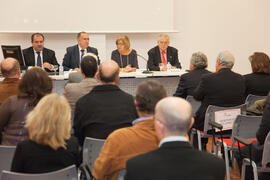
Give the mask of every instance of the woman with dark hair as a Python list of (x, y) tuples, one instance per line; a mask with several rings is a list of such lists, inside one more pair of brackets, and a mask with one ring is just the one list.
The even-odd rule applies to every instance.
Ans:
[(53, 87), (52, 80), (45, 71), (40, 68), (32, 68), (26, 71), (21, 80), (19, 84), (19, 91), (18, 95), (9, 97), (1, 106), (0, 109), (0, 131), (2, 135), (2, 140), (1, 145), (17, 145), (17, 143), (29, 138), (28, 137), (28, 132), (24, 126), (25, 124), (25, 118), (28, 113), (34, 108), (41, 98), (47, 94), (51, 93)]
[(244, 75), (246, 87), (245, 95), (247, 96), (250, 94), (264, 96), (266, 96), (270, 90), (270, 60), (268, 56), (264, 53), (260, 52), (256, 52), (251, 56), (249, 58), (253, 72), (249, 74), (245, 75)]

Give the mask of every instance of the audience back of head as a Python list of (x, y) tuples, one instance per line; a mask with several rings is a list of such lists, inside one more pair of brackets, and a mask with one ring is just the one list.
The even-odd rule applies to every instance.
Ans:
[(98, 76), (99, 80), (103, 83), (113, 83), (117, 84), (119, 80), (119, 72), (120, 70), (118, 65), (115, 61), (111, 60), (108, 60), (102, 63), (101, 64), (99, 68), (99, 72)]
[(228, 51), (222, 51), (224, 52), (220, 52), (217, 58), (217, 62), (218, 62), (220, 66), (222, 66), (226, 68), (230, 68), (231, 69), (233, 67), (235, 60), (234, 56)]
[(81, 71), (87, 79), (88, 78), (93, 78), (95, 75), (97, 71), (97, 59), (96, 59), (91, 55), (86, 55), (88, 56), (83, 56), (83, 57), (80, 64), (81, 64)]
[(249, 57), (249, 59), (251, 63), (252, 71), (255, 72), (262, 72), (268, 74), (270, 74), (270, 61), (269, 56), (262, 52), (255, 52), (254, 54)]
[(193, 53), (191, 58), (190, 63), (194, 68), (195, 69), (205, 69), (208, 65), (207, 56), (201, 52), (195, 52), (197, 53)]
[(20, 74), (20, 66), (17, 60), (13, 58), (8, 58), (4, 59), (1, 63), (1, 70), (3, 77), (8, 78), (19, 78)]

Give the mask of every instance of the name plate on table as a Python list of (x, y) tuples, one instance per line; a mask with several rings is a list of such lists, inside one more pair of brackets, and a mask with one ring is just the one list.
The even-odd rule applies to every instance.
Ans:
[(218, 111), (215, 112), (215, 122), (216, 122), (222, 125), (223, 126), (223, 130), (227, 130), (232, 129), (233, 124), (237, 116), (241, 114), (241, 109), (239, 108), (235, 109), (230, 109), (226, 110)]

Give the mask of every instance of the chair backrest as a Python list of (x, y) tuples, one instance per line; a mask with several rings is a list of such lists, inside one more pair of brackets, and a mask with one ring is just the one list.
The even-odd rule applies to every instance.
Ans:
[(13, 158), (15, 152), (16, 146), (5, 146), (1, 145), (0, 148), (0, 172), (1, 174), (2, 170), (7, 170), (8, 172), (11, 168), (11, 165)]
[[(230, 112), (231, 111), (236, 111), (240, 110), (240, 114), (246, 114), (246, 104), (242, 104), (242, 105), (230, 107), (223, 107), (211, 105), (209, 105), (206, 111), (204, 125), (204, 132), (207, 133), (207, 131), (212, 129), (212, 128), (209, 124), (209, 122), (213, 122), (212, 121), (216, 122), (216, 113), (218, 113), (224, 111)], [(233, 123), (236, 117), (229, 123), (231, 124), (231, 128), (229, 129), (232, 129)], [(221, 123), (223, 122), (217, 122), (223, 125), (223, 126), (225, 125)]]
[(266, 167), (267, 165), (270, 161), (270, 132), (269, 132), (265, 140), (264, 145), (262, 160), (262, 167)]
[(239, 136), (246, 139), (255, 139), (257, 130), (258, 130), (262, 120), (262, 116), (252, 116), (242, 115), (238, 115), (235, 120), (233, 125), (232, 132), (232, 149), (234, 146), (235, 140), (234, 138), (235, 136)]
[(94, 166), (94, 163), (96, 159), (99, 155), (101, 149), (105, 141), (104, 139), (98, 139), (94, 138), (86, 137), (84, 141), (83, 148), (83, 162), (89, 165), (90, 170), (92, 170)]
[(266, 98), (266, 96), (261, 96), (249, 94), (246, 99), (245, 102), (246, 105), (247, 103), (247, 108), (254, 104), (256, 102), (254, 101), (260, 100)]
[(76, 167), (75, 165), (72, 165), (68, 167), (57, 171), (47, 173), (37, 174), (32, 174), (18, 173), (7, 171), (4, 170), (2, 173), (1, 180), (57, 180), (77, 180), (78, 178)]
[(121, 169), (118, 174), (118, 180), (124, 180), (126, 173), (126, 169)]
[(186, 98), (187, 101), (191, 104), (192, 108), (192, 114), (194, 117), (197, 111), (201, 105), (201, 101), (199, 101), (195, 100), (193, 96), (188, 95)]

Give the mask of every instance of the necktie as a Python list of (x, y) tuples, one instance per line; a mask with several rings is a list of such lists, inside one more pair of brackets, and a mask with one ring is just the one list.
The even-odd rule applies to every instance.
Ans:
[(37, 66), (42, 67), (41, 60), (40, 52), (37, 52), (37, 56), (38, 54), (37, 59)]
[(162, 58), (162, 63), (165, 67), (166, 65), (165, 52), (166, 51), (162, 51), (162, 55), (161, 60)]
[(81, 50), (81, 60), (84, 55), (85, 51), (85, 50)]

